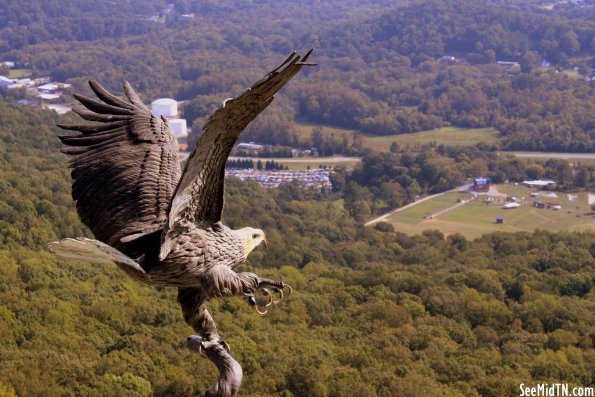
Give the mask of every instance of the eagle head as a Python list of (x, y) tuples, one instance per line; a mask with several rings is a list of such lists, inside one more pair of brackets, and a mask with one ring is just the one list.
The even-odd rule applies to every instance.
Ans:
[(247, 257), (247, 255), (263, 242), (266, 247), (267, 243), (266, 238), (264, 233), (262, 230), (249, 227), (245, 227), (236, 231), (241, 241)]

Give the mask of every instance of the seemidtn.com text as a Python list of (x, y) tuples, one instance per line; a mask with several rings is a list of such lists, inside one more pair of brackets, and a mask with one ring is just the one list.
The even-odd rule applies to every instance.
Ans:
[(572, 387), (564, 383), (556, 383), (552, 384), (544, 383), (528, 386), (524, 384), (520, 384), (520, 397), (595, 397), (595, 387)]

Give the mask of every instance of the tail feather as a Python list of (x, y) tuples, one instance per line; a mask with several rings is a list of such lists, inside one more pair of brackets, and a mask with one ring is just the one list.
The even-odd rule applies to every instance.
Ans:
[(114, 248), (107, 245), (99, 241), (82, 237), (75, 238), (68, 238), (52, 242), (48, 244), (48, 249), (60, 257), (85, 261), (98, 264), (114, 264), (127, 272), (136, 278), (140, 278), (146, 282), (147, 275), (139, 263)]

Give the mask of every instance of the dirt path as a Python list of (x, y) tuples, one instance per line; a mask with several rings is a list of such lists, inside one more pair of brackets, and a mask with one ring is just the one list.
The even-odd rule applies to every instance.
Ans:
[[(405, 210), (411, 207), (423, 202), (450, 192), (458, 192), (467, 190), (472, 186), (468, 183), (453, 189), (436, 194), (425, 197), (399, 208), (395, 209), (376, 218), (371, 220), (364, 224), (364, 226), (370, 226), (376, 223), (383, 221), (391, 215)], [(447, 209), (441, 212), (445, 212), (453, 208)], [(461, 204), (459, 202), (455, 207)]]
[(478, 197), (475, 193), (472, 199), (464, 200), (452, 206), (439, 211), (439, 212), (432, 214), (427, 218), (431, 219), (441, 215), (461, 206), (467, 204)]
[(595, 153), (545, 153), (517, 152), (513, 153), (516, 157), (531, 158), (543, 158), (564, 159), (584, 159), (595, 160)]

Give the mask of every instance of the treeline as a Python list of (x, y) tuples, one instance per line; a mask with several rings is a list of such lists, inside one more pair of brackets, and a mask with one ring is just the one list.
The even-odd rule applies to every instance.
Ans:
[(232, 159), (228, 159), (225, 166), (227, 168), (248, 169), (254, 169), (255, 164), (253, 160), (251, 159), (238, 159), (236, 160)]
[(226, 164), (226, 168), (245, 169), (269, 170), (287, 170), (288, 166), (284, 166), (274, 160), (266, 160), (263, 164), (263, 160), (259, 160), (255, 162), (251, 159), (229, 159)]

